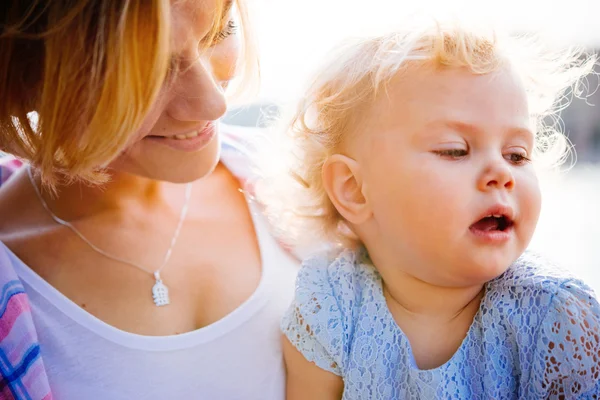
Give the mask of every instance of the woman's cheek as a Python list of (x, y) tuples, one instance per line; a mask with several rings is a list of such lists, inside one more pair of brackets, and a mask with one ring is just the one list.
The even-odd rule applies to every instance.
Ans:
[(241, 40), (238, 34), (233, 37), (230, 37), (211, 51), (211, 62), (216, 80), (225, 83), (231, 80), (235, 77), (237, 64), (239, 60), (241, 49)]

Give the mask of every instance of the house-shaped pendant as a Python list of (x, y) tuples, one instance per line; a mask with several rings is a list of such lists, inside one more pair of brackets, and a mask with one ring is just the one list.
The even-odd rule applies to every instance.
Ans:
[(155, 305), (159, 307), (164, 306), (170, 304), (169, 294), (169, 290), (163, 283), (161, 279), (158, 271), (154, 273), (156, 281), (152, 289), (152, 294)]

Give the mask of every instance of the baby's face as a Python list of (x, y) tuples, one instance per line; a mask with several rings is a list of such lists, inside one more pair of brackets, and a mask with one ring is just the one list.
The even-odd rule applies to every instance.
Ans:
[(530, 161), (534, 147), (534, 136), (531, 131), (526, 95), (518, 79), (508, 70), (478, 77), (464, 70), (453, 69), (434, 72), (412, 72), (401, 80), (392, 82), (386, 95), (380, 97), (364, 122), (354, 148), (355, 157), (361, 168), (364, 181), (363, 191), (373, 215), (365, 232), (376, 232), (379, 242), (376, 247), (383, 257), (397, 260), (410, 274), (430, 283), (454, 286), (485, 282), (501, 274), (527, 248), (539, 216), (541, 201), (537, 178)]

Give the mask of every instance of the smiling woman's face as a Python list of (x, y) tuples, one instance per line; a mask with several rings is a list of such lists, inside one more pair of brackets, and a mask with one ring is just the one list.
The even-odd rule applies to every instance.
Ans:
[[(172, 6), (172, 62), (176, 72), (170, 77), (139, 131), (132, 135), (131, 142), (118, 158), (108, 166), (113, 170), (134, 174), (152, 179), (181, 183), (196, 180), (210, 173), (218, 162), (220, 145), (217, 120), (225, 113), (227, 107), (224, 92), (230, 80), (234, 77), (241, 46), (236, 10), (232, 2), (226, 2), (223, 15), (216, 15), (217, 0), (175, 1)], [(214, 21), (220, 21), (221, 30), (209, 44), (210, 34)]]

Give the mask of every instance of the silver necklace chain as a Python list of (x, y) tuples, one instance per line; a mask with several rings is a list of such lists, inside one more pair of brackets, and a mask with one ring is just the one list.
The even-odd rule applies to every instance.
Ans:
[(167, 264), (171, 257), (173, 250), (178, 238), (189, 207), (189, 203), (191, 196), (192, 183), (186, 184), (185, 202), (180, 213), (180, 217), (169, 247), (159, 268), (152, 272), (147, 268), (137, 263), (110, 254), (96, 246), (69, 222), (62, 219), (52, 212), (43, 197), (36, 183), (29, 165), (27, 169), (30, 181), (40, 202), (43, 207), (54, 221), (59, 224), (69, 228), (83, 241), (92, 249), (105, 257), (124, 264), (135, 267), (147, 273), (153, 274), (155, 279), (155, 283), (152, 289), (152, 294), (154, 302), (157, 306), (164, 306), (170, 303), (168, 288), (163, 283), (160, 273)]

